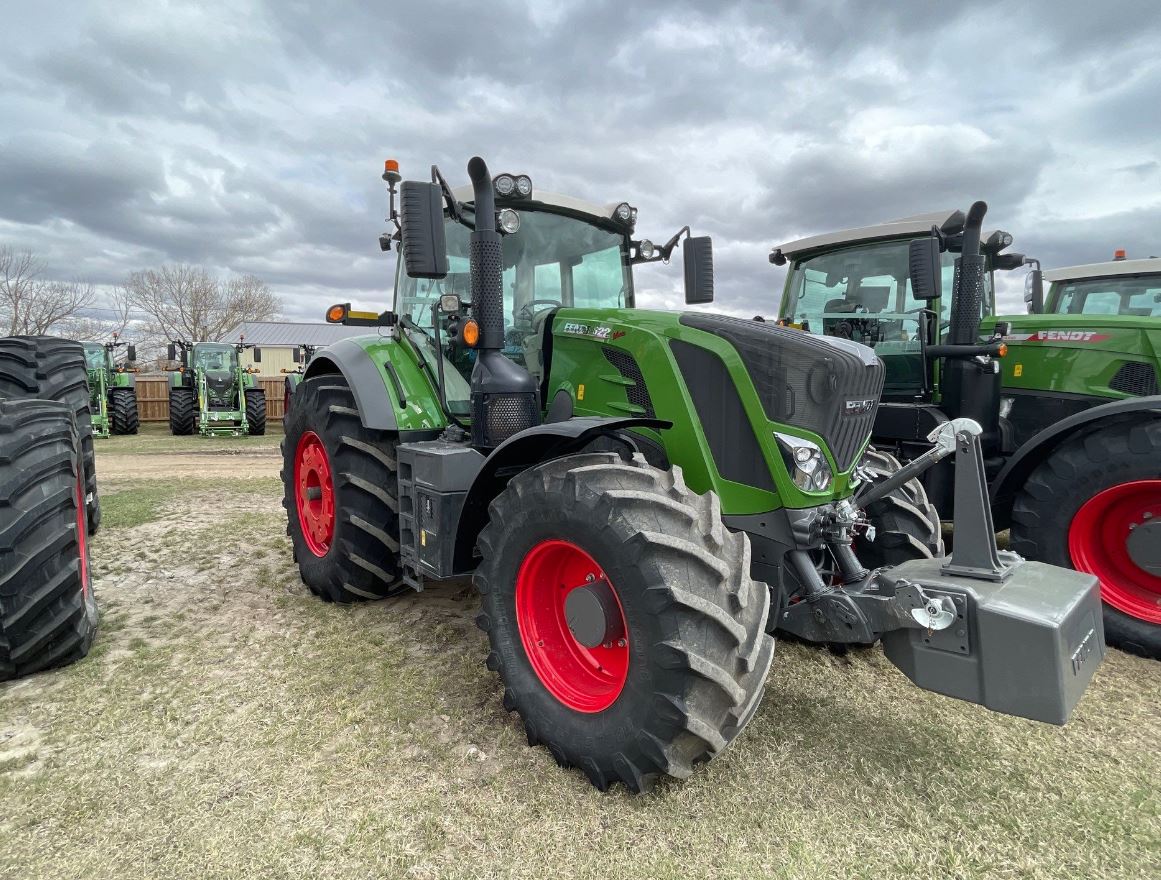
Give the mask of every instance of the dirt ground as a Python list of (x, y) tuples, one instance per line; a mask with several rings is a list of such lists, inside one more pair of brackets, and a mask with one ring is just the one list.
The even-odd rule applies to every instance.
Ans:
[(280, 500), (278, 435), (231, 443), (150, 433), (126, 446), (101, 440), (98, 457), (106, 524), (91, 544), (102, 628), (91, 657), (72, 667), (0, 686), (0, 878), (229, 877), (433, 877), (1150, 878), (1161, 876), (1161, 665), (1112, 651), (1069, 726), (1056, 728), (994, 714), (916, 689), (876, 649), (843, 656), (781, 643), (760, 713), (727, 753), (683, 783), (664, 784), (650, 796), (595, 792), (579, 772), (559, 770), (546, 750), (527, 748), (519, 723), (501, 708), (499, 681), (484, 668), (485, 640), (472, 624), (477, 599), (469, 582), (440, 585), (417, 595), (355, 607), (327, 606), (308, 595), (292, 562)]

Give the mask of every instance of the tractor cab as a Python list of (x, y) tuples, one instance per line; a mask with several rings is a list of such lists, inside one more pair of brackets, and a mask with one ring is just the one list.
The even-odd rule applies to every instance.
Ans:
[(96, 342), (85, 342), (83, 345), (87, 368), (90, 372), (103, 370), (112, 368), (111, 359), (104, 344)]
[[(910, 400), (936, 395), (938, 374), (924, 353), (927, 346), (945, 342), (951, 317), (954, 264), (962, 246), (963, 212), (943, 212), (924, 214), (875, 226), (809, 237), (776, 247), (769, 258), (776, 265), (790, 264), (779, 314), (779, 322), (816, 334), (849, 339), (872, 347), (887, 367), (883, 400)], [(948, 245), (938, 258), (941, 276), (940, 294), (931, 300), (918, 299), (910, 283), (909, 249), (911, 240), (928, 235), (935, 226)], [(1023, 255), (999, 253), (1012, 242), (1011, 235), (998, 231), (986, 236), (982, 249), (987, 260), (979, 318), (994, 313), (994, 269), (1023, 265)]]
[[(539, 385), (543, 381), (551, 344), (551, 316), (562, 308), (625, 309), (634, 307), (632, 264), (660, 258), (661, 249), (649, 242), (632, 240), (637, 210), (625, 202), (598, 205), (564, 195), (536, 190), (527, 176), (501, 174), (492, 181), (503, 237), (502, 291), (503, 313), (503, 355), (527, 369)], [(394, 311), (404, 319), (405, 331), (421, 350), (433, 370), (437, 368), (432, 327), (438, 316), (442, 296), (455, 295), (466, 304), (470, 298), (469, 226), (445, 212), (444, 229), (448, 275), (439, 279), (410, 278), (404, 259), (397, 262)], [(455, 416), (468, 413), (469, 379), (478, 353), (471, 347), (442, 344), (448, 407)], [(451, 191), (467, 212), (466, 223), (472, 223), (473, 195), (470, 186)], [(449, 344), (449, 334), (440, 337)]]
[(238, 362), (238, 355), (233, 345), (216, 343), (201, 343), (194, 346), (193, 351), (193, 368), (215, 373), (231, 372), (237, 368)]
[(1148, 318), (1161, 318), (1161, 258), (1132, 260), (1119, 259), (1111, 262), (1051, 270), (1044, 273), (1044, 278), (1051, 283), (1046, 300), (1044, 313), (1060, 315), (1097, 315)]

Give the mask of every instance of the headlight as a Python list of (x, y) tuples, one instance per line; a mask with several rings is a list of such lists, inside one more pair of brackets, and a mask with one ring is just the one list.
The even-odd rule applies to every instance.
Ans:
[(655, 245), (649, 240), (642, 240), (638, 245), (638, 254), (643, 258), (648, 259), (652, 258), (655, 252)]
[(501, 196), (508, 196), (512, 194), (516, 187), (516, 180), (511, 175), (505, 174), (497, 176), (494, 180), (494, 186), (497, 194)]
[(816, 492), (827, 491), (832, 483), (833, 475), (828, 462), (819, 446), (812, 441), (791, 435), (775, 432), (775, 437), (778, 443), (791, 478), (800, 489)]
[(510, 208), (504, 208), (499, 213), (498, 220), (501, 231), (507, 234), (512, 234), (518, 231), (520, 227), (520, 216), (516, 211)]
[(617, 206), (614, 213), (621, 221), (628, 222), (632, 219), (633, 211), (632, 207), (628, 203), (624, 202)]
[(526, 175), (521, 175), (516, 178), (516, 187), (517, 191), (521, 196), (526, 197), (530, 196), (532, 192), (532, 180)]

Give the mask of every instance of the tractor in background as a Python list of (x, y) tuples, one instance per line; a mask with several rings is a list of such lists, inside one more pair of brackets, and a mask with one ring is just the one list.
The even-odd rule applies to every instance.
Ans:
[(175, 340), (170, 343), (168, 351), (169, 360), (178, 364), (170, 373), (169, 402), (169, 421), (171, 433), (177, 435), (226, 436), (264, 435), (266, 427), (266, 404), (265, 391), (258, 380), (257, 368), (242, 367), (239, 356), (245, 349), (251, 349), (254, 362), (261, 363), (261, 349), (242, 340), (238, 344), (206, 342), (196, 343)]
[(295, 369), (291, 370), (283, 368), (280, 372), (284, 374), (284, 380), (283, 417), (284, 421), (291, 408), (291, 401), (306, 369), (321, 346), (310, 344), (303, 344), (292, 349), (292, 361), (297, 365)]
[[(1010, 530), (1010, 549), (1026, 557), (1097, 574), (1102, 581), (1105, 632), (1110, 645), (1161, 659), (1161, 434), (1159, 284), (1161, 260), (1124, 261), (1042, 272), (1037, 261), (1006, 251), (1013, 238), (1000, 230), (982, 236), (982, 284), (961, 290), (956, 281), (964, 259), (965, 215), (945, 212), (795, 241), (773, 249), (771, 262), (789, 265), (779, 313), (782, 323), (820, 335), (853, 340), (871, 346), (887, 366), (886, 389), (872, 429), (875, 449), (909, 462), (932, 449), (927, 437), (941, 425), (966, 416), (984, 426), (981, 439), (995, 527)], [(1026, 298), (1033, 315), (996, 316), (993, 272), (1029, 265)], [(946, 520), (951, 513), (956, 489), (953, 469), (945, 465), (929, 469), (922, 479), (930, 499)], [(1052, 285), (1046, 299), (1042, 290), (1045, 277)]]
[(95, 472), (92, 468), (92, 431), (85, 351), (79, 342), (44, 336), (0, 337), (0, 682), (72, 663), (87, 655), (97, 632), (98, 614), (89, 571), (88, 536), (96, 527), (93, 516), (96, 499)]
[[(107, 343), (83, 342), (89, 381), (91, 416), (94, 437), (106, 438), (112, 435), (138, 434), (140, 420), (138, 410), (134, 370), (132, 366), (136, 360), (135, 346), (118, 340), (114, 333), (114, 341)], [(126, 345), (126, 360), (121, 364), (116, 362), (116, 350)]]
[[(661, 775), (684, 777), (722, 751), (755, 716), (772, 659), (775, 629), (824, 645), (883, 643), (888, 657), (918, 685), (997, 710), (1063, 724), (1104, 655), (1096, 578), (1001, 554), (995, 545), (982, 485), (979, 427), (965, 419), (941, 428), (931, 455), (877, 482), (858, 474), (882, 389), (883, 365), (865, 345), (717, 315), (635, 310), (631, 263), (668, 257), (680, 242), (687, 303), (713, 301), (712, 244), (683, 230), (662, 248), (634, 236), (636, 211), (625, 201), (604, 207), (537, 190), (526, 175), (491, 175), (481, 158), (467, 165), (472, 187), (453, 191), (435, 167), (431, 182), (403, 181), (394, 163), (385, 168), (395, 229), (380, 238), (385, 250), (399, 249), (394, 311), (356, 312), (343, 303), (328, 310), (328, 321), (369, 327), (368, 336), (345, 339), (316, 354), (296, 391), (283, 442), (284, 504), (295, 557), (305, 585), (325, 601), (353, 602), (421, 590), (426, 582), (471, 575), (482, 598), (477, 622), (490, 639), (486, 665), (504, 681), (504, 707), (521, 715), (530, 744), (544, 744), (562, 766), (578, 767), (600, 790), (618, 782), (640, 792)], [(890, 568), (868, 568), (853, 550), (868, 508), (946, 457), (965, 475), (955, 511), (966, 535), (952, 558), (915, 558)]]

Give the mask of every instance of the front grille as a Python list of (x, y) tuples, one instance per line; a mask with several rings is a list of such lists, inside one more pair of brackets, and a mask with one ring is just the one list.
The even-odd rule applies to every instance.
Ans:
[(517, 433), (538, 424), (539, 415), (536, 393), (472, 394), (472, 445), (482, 448), (493, 448)]
[(603, 346), (602, 350), (605, 357), (618, 371), (622, 377), (635, 383), (630, 386), (626, 386), (626, 396), (629, 403), (643, 409), (646, 418), (655, 418), (654, 407), (639, 366), (635, 359), (628, 352), (607, 346)]
[(1154, 366), (1146, 362), (1125, 362), (1119, 369), (1108, 385), (1112, 390), (1135, 396), (1151, 396), (1159, 393), (1159, 382)]
[(800, 427), (820, 435), (828, 446), (840, 471), (848, 470), (870, 435), (884, 382), (884, 366), (871, 349), (852, 341), (815, 335), (762, 322), (716, 315), (686, 314), (679, 319), (682, 324), (711, 333), (730, 342), (744, 364), (769, 420)]

